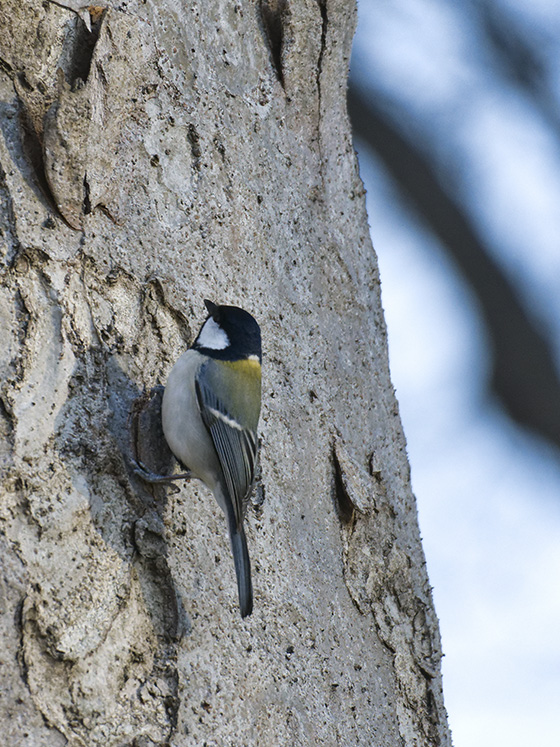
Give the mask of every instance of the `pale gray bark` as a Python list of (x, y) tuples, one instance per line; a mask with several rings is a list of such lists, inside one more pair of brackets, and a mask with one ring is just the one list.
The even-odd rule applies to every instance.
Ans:
[[(377, 271), (346, 111), (346, 77), (356, 11), (350, 0), (291, 0), (263, 3), (230, 0), (109, 2), (106, 13), (71, 2), (0, 0), (0, 174), (1, 230), (0, 345), (1, 582), (0, 728), (6, 745), (125, 745), (450, 745), (441, 690), (439, 635), (421, 547), (402, 429), (390, 377)], [(262, 323), (264, 352), (261, 472), (246, 523), (254, 576), (255, 612), (243, 622), (238, 613), (234, 573), (223, 516), (203, 486), (186, 483), (177, 494), (149, 490), (130, 474), (130, 410), (139, 393), (160, 384), (204, 317), (203, 298), (247, 307)], [(139, 420), (138, 449), (156, 467), (167, 466), (165, 449), (158, 449), (158, 418), (145, 412)]]

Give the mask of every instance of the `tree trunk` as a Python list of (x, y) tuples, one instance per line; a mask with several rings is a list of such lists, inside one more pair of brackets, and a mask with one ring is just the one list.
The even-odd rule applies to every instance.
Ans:
[[(0, 244), (1, 248), (0, 539), (2, 545), (0, 727), (5, 745), (20, 746), (221, 745), (450, 745), (441, 689), (439, 638), (419, 535), (402, 430), (389, 374), (378, 278), (346, 109), (346, 78), (356, 10), (351, 0), (227, 0), (116, 2), (82, 9), (80, 1), (0, 0)], [(170, 469), (157, 411), (158, 397), (137, 399), (161, 383), (205, 317), (203, 298), (243, 306), (257, 317), (263, 331), (264, 371), (260, 474), (246, 521), (255, 593), (254, 614), (241, 620), (224, 517), (204, 486), (187, 482), (179, 492), (150, 489), (133, 475), (129, 459), (135, 452), (157, 469)]]

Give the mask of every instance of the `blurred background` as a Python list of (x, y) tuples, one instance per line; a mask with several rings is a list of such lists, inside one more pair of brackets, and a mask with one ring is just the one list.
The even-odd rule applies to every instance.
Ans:
[(392, 373), (407, 439), (422, 536), (442, 634), (444, 691), (455, 747), (558, 747), (560, 700), (560, 3), (551, 0), (358, 0), (359, 23), (352, 59), (349, 106), (365, 186), (372, 238), (379, 258)]

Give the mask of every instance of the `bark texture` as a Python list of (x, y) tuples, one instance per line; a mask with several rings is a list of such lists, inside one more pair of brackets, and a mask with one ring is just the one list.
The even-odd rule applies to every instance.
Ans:
[[(261, 2), (149, 0), (82, 7), (79, 1), (0, 0), (0, 295), (1, 633), (0, 724), (7, 745), (21, 746), (220, 745), (450, 745), (441, 689), (439, 636), (420, 541), (403, 435), (389, 373), (378, 276), (346, 110), (346, 76), (356, 13), (350, 0), (265, 0)], [(128, 459), (133, 447), (157, 470), (171, 467), (159, 425), (156, 396), (130, 416), (141, 393), (165, 382), (168, 371), (204, 318), (203, 298), (244, 306), (257, 317), (263, 330), (264, 366), (261, 471), (246, 523), (254, 572), (255, 612), (243, 622), (238, 614), (235, 580), (224, 519), (205, 487), (187, 483), (176, 493), (149, 489), (132, 476)]]

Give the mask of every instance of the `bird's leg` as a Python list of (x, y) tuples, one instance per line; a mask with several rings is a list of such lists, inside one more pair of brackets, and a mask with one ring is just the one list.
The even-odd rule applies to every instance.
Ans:
[(189, 471), (182, 473), (167, 475), (158, 475), (147, 468), (142, 462), (136, 460), (132, 460), (133, 472), (140, 477), (146, 482), (153, 484), (171, 483), (172, 482), (183, 479), (191, 479), (194, 475)]

